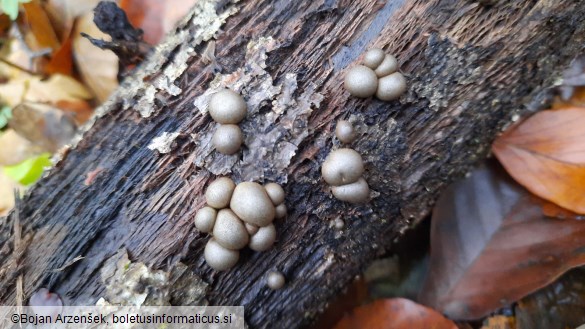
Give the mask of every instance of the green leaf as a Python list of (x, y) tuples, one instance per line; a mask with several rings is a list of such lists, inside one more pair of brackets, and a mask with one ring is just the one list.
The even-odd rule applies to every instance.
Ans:
[(19, 10), (19, 3), (27, 3), (31, 1), (32, 0), (0, 0), (0, 8), (5, 14), (9, 16), (12, 21), (16, 20)]
[(49, 153), (45, 153), (33, 158), (28, 159), (16, 165), (12, 166), (8, 166), (4, 167), (4, 173), (11, 178), (16, 181), (23, 185), (29, 185), (37, 181), (41, 176), (45, 167), (51, 166), (50, 155)]
[(6, 106), (5, 106), (0, 109), (0, 129), (4, 128), (12, 117), (12, 113), (10, 107)]

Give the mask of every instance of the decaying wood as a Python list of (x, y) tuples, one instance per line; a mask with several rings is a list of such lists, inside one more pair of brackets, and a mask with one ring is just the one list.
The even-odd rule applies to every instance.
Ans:
[[(194, 10), (103, 107), (82, 137), (24, 199), (19, 209), (23, 236), (34, 236), (21, 263), (26, 297), (42, 286), (59, 293), (67, 304), (95, 304), (100, 296), (111, 302), (112, 266), (127, 251), (130, 261), (146, 264), (150, 269), (173, 272), (168, 282), (151, 283), (171, 293), (161, 295), (163, 301), (178, 303), (203, 303), (200, 299), (179, 298), (176, 291), (201, 290), (210, 304), (245, 305), (248, 325), (262, 328), (306, 326), (347, 283), (409, 228), (427, 215), (439, 191), (487, 155), (492, 138), (520, 115), (543, 107), (560, 73), (585, 44), (585, 6), (573, 0), (498, 1), (490, 7), (470, 0), (402, 0), (382, 2), (360, 0), (270, 1), (244, 1), (237, 3), (215, 0), (200, 0)], [(237, 180), (278, 181), (287, 191), (288, 218), (276, 224), (279, 238), (274, 248), (264, 253), (243, 252), (239, 264), (232, 270), (218, 274), (204, 264), (202, 253), (207, 237), (193, 228), (193, 215), (204, 203), (202, 191), (215, 176), (226, 174)], [(336, 119), (351, 118), (361, 134), (353, 146), (366, 160), (366, 178), (377, 197), (364, 206), (352, 206), (333, 199), (320, 176), (320, 164), (331, 149), (339, 146), (332, 133)], [(397, 102), (352, 98), (342, 88), (344, 70), (355, 63), (366, 48), (378, 46), (397, 56), (409, 82), (409, 91)], [(204, 110), (210, 93), (224, 85), (242, 92), (249, 104), (249, 115), (242, 125), (246, 148), (237, 156), (223, 156), (212, 151), (209, 141), (215, 125)], [(14, 250), (13, 215), (0, 228), (0, 260), (9, 264)], [(0, 301), (14, 304), (16, 272), (0, 270)], [(284, 273), (288, 282), (285, 288), (274, 292), (265, 287), (264, 274), (274, 268)], [(347, 226), (338, 232), (329, 223), (341, 217)], [(178, 263), (182, 272), (174, 274)]]

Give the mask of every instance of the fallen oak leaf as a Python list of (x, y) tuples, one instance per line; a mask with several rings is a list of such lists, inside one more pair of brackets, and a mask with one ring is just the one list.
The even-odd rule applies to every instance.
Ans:
[(440, 197), (433, 211), (431, 234), (431, 256), (429, 273), (420, 296), (421, 302), (432, 307), (454, 319), (478, 319), (493, 311), (505, 306), (550, 283), (567, 270), (585, 264), (585, 222), (576, 220), (548, 219), (542, 213), (542, 201), (531, 195), (508, 176), (500, 167), (491, 164), (474, 170), (469, 177), (450, 186)]
[(581, 214), (585, 214), (585, 129), (585, 108), (574, 107), (560, 110), (544, 111), (537, 113), (521, 123), (509, 129), (493, 142), (492, 150), (498, 159), (514, 179), (533, 193), (562, 207)]
[(441, 314), (436, 311), (407, 299), (399, 298), (394, 298), (390, 299), (381, 299), (366, 305), (358, 307), (344, 317), (333, 329), (356, 329), (360, 328), (377, 329), (457, 329), (457, 326), (452, 321), (447, 319)]

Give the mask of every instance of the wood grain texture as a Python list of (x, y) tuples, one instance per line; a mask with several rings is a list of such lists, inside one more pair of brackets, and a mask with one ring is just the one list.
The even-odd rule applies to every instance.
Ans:
[[(245, 1), (235, 4), (200, 0), (214, 5), (217, 12), (236, 9), (216, 35), (216, 61), (210, 64), (201, 55), (208, 43), (194, 44), (195, 55), (186, 58), (186, 70), (166, 88), (158, 89), (151, 102), (143, 102), (148, 89), (169, 74), (163, 70), (179, 56), (200, 28), (186, 21), (174, 34), (185, 40), (170, 51), (157, 51), (126, 82), (104, 107), (102, 115), (63, 160), (26, 196), (20, 208), (23, 239), (32, 239), (20, 264), (0, 271), (0, 302), (13, 303), (15, 276), (23, 272), (26, 296), (43, 286), (61, 294), (67, 304), (92, 304), (105, 293), (99, 272), (108, 258), (125, 248), (131, 260), (168, 271), (181, 261), (210, 284), (208, 299), (212, 304), (245, 305), (247, 322), (254, 328), (305, 327), (347, 283), (373, 259), (384, 253), (394, 240), (428, 214), (439, 191), (485, 156), (494, 137), (515, 115), (538, 109), (546, 102), (553, 81), (585, 43), (585, 8), (576, 1), (502, 1), (491, 7), (467, 0), (397, 1)], [(203, 189), (215, 176), (212, 172), (229, 174), (237, 180), (276, 181), (285, 185), (289, 214), (287, 220), (277, 223), (278, 240), (274, 248), (264, 253), (243, 252), (237, 267), (224, 273), (216, 273), (206, 266), (201, 253), (208, 237), (197, 232), (192, 221), (195, 211), (203, 205)], [(366, 160), (366, 178), (377, 197), (365, 206), (353, 206), (334, 200), (320, 177), (320, 164), (336, 142), (333, 138), (335, 120), (352, 117), (360, 134), (353, 146)], [(409, 92), (396, 102), (354, 99), (342, 88), (344, 69), (355, 64), (363, 50), (376, 46), (396, 55), (409, 82)], [(195, 104), (204, 103), (204, 93), (211, 85), (226, 85), (243, 92), (251, 111), (242, 125), (247, 147), (235, 159), (213, 153), (208, 142), (215, 125)], [(7, 262), (14, 260), (12, 231), (13, 215), (0, 228), (0, 259)], [(180, 132), (170, 153), (160, 154), (146, 147), (164, 132)], [(265, 288), (264, 275), (269, 269), (279, 269), (289, 281), (283, 290), (272, 291)], [(330, 227), (330, 221), (341, 216), (347, 224), (341, 233)], [(97, 168), (101, 170), (89, 186), (83, 183)], [(79, 254), (86, 258), (56, 272)], [(153, 114), (146, 119), (139, 112), (147, 107)], [(160, 69), (148, 73), (149, 64)]]

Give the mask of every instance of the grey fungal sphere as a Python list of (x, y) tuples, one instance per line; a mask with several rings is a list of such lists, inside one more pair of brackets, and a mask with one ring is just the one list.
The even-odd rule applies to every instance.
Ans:
[(268, 195), (272, 201), (275, 206), (276, 206), (284, 202), (285, 197), (285, 193), (283, 189), (279, 184), (273, 183), (269, 183), (264, 186)]
[(234, 266), (238, 262), (239, 256), (239, 251), (227, 249), (223, 247), (212, 238), (207, 242), (204, 252), (204, 257), (208, 265), (214, 269), (218, 271), (223, 271), (228, 269)]
[(334, 227), (338, 230), (342, 230), (345, 226), (345, 224), (343, 220), (339, 218), (336, 218), (334, 221)]
[(375, 70), (375, 74), (380, 78), (386, 76), (395, 72), (398, 70), (398, 62), (396, 58), (394, 56), (387, 54), (382, 62)]
[(257, 232), (250, 237), (249, 245), (248, 243), (249, 248), (255, 251), (266, 251), (272, 247), (276, 239), (276, 232), (275, 228), (273, 224), (269, 224), (269, 225), (259, 228)]
[(241, 130), (238, 125), (232, 124), (223, 124), (218, 126), (212, 138), (212, 144), (218, 152), (223, 153), (221, 154), (231, 155), (237, 152), (240, 148), (243, 142), (243, 135)]
[(236, 185), (233, 180), (227, 177), (220, 177), (210, 184), (205, 192), (205, 196), (207, 204), (212, 207), (217, 209), (226, 208), (229, 204)]
[(275, 218), (281, 219), (282, 218), (286, 217), (287, 213), (287, 208), (285, 204), (283, 203), (282, 203), (276, 207), (275, 210), (276, 211)]
[(264, 187), (258, 183), (252, 182), (242, 182), (236, 186), (230, 202), (230, 207), (238, 217), (247, 223), (260, 227), (268, 225), (274, 220), (275, 214), (275, 208)]
[(336, 132), (337, 137), (341, 142), (346, 143), (350, 143), (354, 140), (356, 136), (356, 132), (353, 126), (349, 121), (345, 120), (341, 120), (337, 122), (335, 133)]
[(245, 102), (241, 95), (229, 89), (225, 89), (212, 95), (208, 105), (208, 110), (212, 118), (217, 122), (223, 124), (236, 124), (243, 120), (247, 112), (247, 107)]
[(233, 250), (237, 250), (241, 249), (247, 245), (249, 241), (249, 235), (242, 221), (229, 209), (223, 209), (218, 212), (213, 230), (214, 239), (225, 248)]
[(365, 66), (361, 65), (357, 65), (349, 70), (346, 74), (344, 84), (345, 89), (352, 95), (356, 97), (363, 98), (367, 98), (373, 96), (376, 92), (378, 83), (378, 79), (375, 72), (371, 69)]
[(285, 278), (283, 274), (277, 271), (273, 271), (267, 274), (267, 285), (270, 289), (275, 290), (279, 289), (283, 287), (285, 283)]
[(369, 187), (367, 183), (363, 177), (360, 177), (356, 182), (349, 184), (338, 186), (332, 186), (332, 194), (339, 200), (355, 204), (364, 203), (368, 201), (370, 192)]
[(397, 99), (406, 91), (407, 87), (406, 80), (402, 74), (398, 72), (394, 73), (379, 79), (378, 90), (377, 88), (376, 97), (379, 99), (385, 101), (389, 101)]
[(363, 61), (364, 65), (374, 70), (382, 63), (386, 55), (382, 49), (376, 48), (372, 48), (365, 53)]
[(196, 213), (194, 221), (196, 228), (200, 231), (206, 233), (210, 233), (213, 229), (215, 222), (217, 214), (216, 210), (208, 206), (202, 208)]
[(327, 157), (322, 165), (321, 172), (324, 179), (329, 185), (335, 186), (349, 184), (357, 181), (362, 175), (364, 171), (363, 161), (361, 155), (353, 149), (345, 148), (332, 151)]

